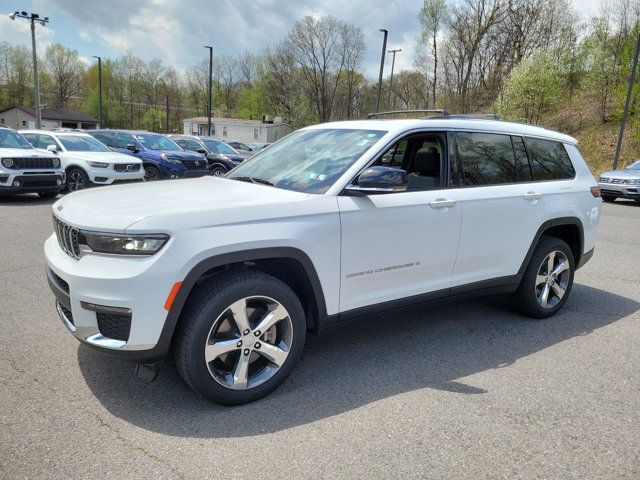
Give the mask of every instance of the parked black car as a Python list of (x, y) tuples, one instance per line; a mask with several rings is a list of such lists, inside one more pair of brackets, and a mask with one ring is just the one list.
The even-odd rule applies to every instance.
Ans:
[(110, 130), (92, 130), (88, 132), (97, 139), (115, 151), (135, 156), (143, 161), (146, 180), (156, 180), (168, 178), (198, 177), (208, 174), (208, 164), (202, 154), (186, 152), (178, 145), (165, 135), (143, 131)]
[(185, 150), (205, 154), (209, 164), (209, 171), (212, 176), (222, 176), (239, 164), (246, 158), (229, 145), (224, 142), (211, 138), (186, 135), (170, 135), (169, 137), (177, 144)]

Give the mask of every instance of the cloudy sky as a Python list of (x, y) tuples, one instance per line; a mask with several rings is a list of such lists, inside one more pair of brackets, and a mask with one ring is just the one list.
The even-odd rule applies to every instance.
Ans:
[[(419, 31), (416, 17), (423, 0), (182, 0), (2, 0), (0, 10), (0, 41), (30, 45), (29, 24), (24, 20), (10, 21), (8, 14), (15, 10), (34, 12), (52, 19), (46, 27), (37, 26), (38, 45), (40, 50), (55, 41), (76, 50), (86, 62), (93, 62), (92, 56), (116, 57), (129, 51), (146, 60), (156, 57), (181, 70), (209, 55), (202, 45), (213, 45), (215, 54), (235, 55), (247, 51), (258, 53), (266, 46), (275, 44), (284, 38), (296, 20), (308, 15), (333, 15), (363, 28), (367, 47), (363, 69), (370, 78), (377, 77), (382, 36), (378, 28), (389, 29), (388, 48), (402, 48), (396, 59), (396, 69), (410, 68), (413, 60), (415, 41)], [(600, 0), (572, 0), (585, 20), (595, 12)]]

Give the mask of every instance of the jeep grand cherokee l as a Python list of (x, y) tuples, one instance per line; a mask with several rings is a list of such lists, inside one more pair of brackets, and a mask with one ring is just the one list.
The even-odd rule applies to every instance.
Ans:
[(147, 365), (172, 353), (183, 380), (205, 398), (228, 405), (249, 402), (270, 393), (287, 378), (302, 353), (306, 333), (400, 307), (487, 294), (508, 293), (521, 313), (537, 319), (555, 315), (569, 298), (575, 272), (592, 256), (601, 207), (599, 190), (572, 137), (540, 128), (505, 122), (451, 118), (411, 120), (374, 120), (328, 123), (298, 130), (238, 166), (225, 177), (210, 176), (172, 184), (150, 183), (79, 192), (53, 205), (54, 234), (45, 242), (47, 273), (61, 320), (78, 340), (98, 350)]

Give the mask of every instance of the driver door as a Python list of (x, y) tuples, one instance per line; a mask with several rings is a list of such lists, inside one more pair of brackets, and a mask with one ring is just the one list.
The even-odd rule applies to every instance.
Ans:
[(448, 296), (458, 249), (462, 210), (456, 189), (448, 189), (448, 151), (446, 134), (425, 133), (403, 139), (379, 156), (374, 165), (400, 165), (410, 173), (417, 173), (414, 165), (417, 152), (422, 148), (436, 146), (440, 160), (439, 179), (432, 185), (405, 192), (356, 196), (344, 194), (338, 197), (342, 233), (340, 299), (341, 312), (412, 297), (416, 302)]

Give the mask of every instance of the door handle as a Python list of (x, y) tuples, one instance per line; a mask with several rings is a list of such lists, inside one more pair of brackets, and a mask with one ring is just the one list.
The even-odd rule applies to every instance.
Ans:
[(455, 204), (455, 200), (449, 200), (441, 198), (439, 198), (429, 203), (430, 207), (436, 209), (453, 207)]
[(527, 192), (528, 193), (523, 194), (524, 199), (529, 200), (537, 200), (541, 199), (543, 195), (539, 193), (531, 191)]

